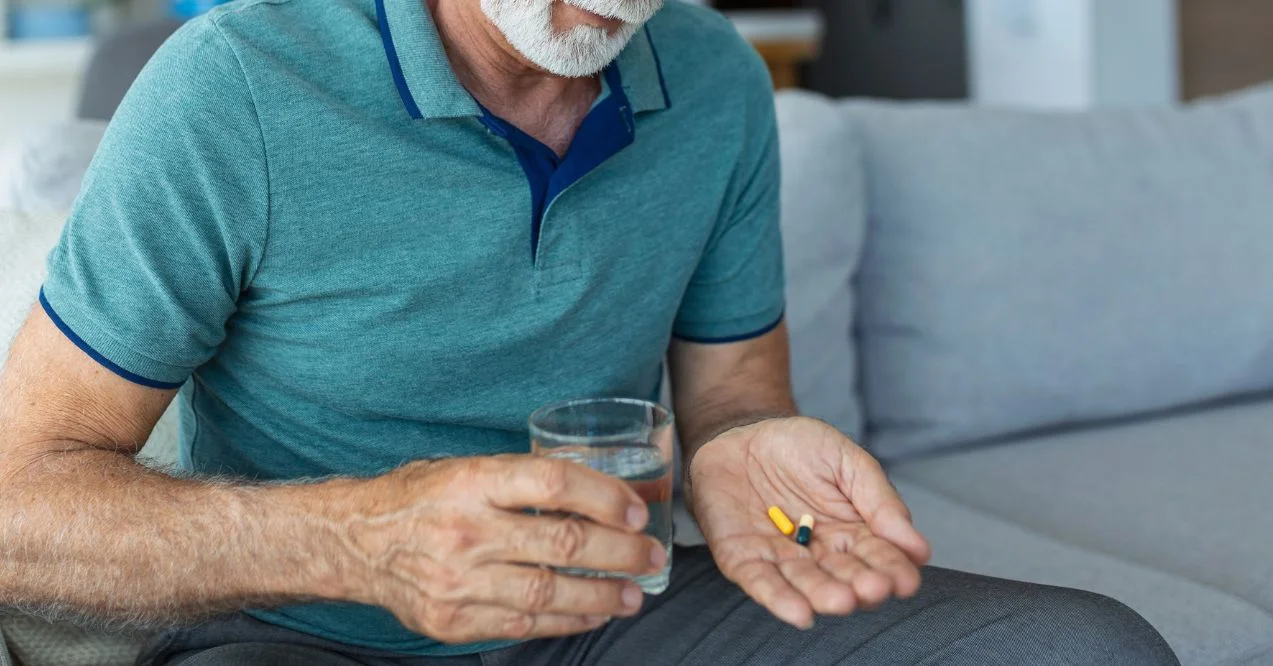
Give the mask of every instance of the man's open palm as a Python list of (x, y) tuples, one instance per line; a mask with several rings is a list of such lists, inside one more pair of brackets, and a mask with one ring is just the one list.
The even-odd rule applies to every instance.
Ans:
[[(874, 458), (832, 427), (817, 420), (799, 417), (770, 420), (728, 431), (702, 447), (691, 463), (690, 476), (693, 511), (722, 572), (779, 618), (800, 628), (812, 625), (814, 613), (844, 615), (858, 608), (875, 606), (893, 596), (908, 597), (916, 592), (921, 581), (918, 567), (928, 561), (930, 546), (911, 524), (910, 515)], [(767, 516), (767, 507), (777, 505), (796, 522), (803, 513), (814, 516), (816, 524), (808, 549), (780, 533)]]

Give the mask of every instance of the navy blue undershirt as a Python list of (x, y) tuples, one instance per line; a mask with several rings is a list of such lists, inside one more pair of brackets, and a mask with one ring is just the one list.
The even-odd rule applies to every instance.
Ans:
[(581, 179), (634, 141), (635, 131), (631, 107), (622, 87), (622, 79), (617, 65), (611, 64), (603, 73), (610, 94), (592, 108), (581, 124), (566, 155), (562, 159), (550, 148), (509, 122), (497, 117), (479, 103), (482, 113), (481, 122), (493, 133), (505, 139), (510, 143), (527, 178), (531, 196), (531, 258), (536, 256), (543, 219), (555, 199)]

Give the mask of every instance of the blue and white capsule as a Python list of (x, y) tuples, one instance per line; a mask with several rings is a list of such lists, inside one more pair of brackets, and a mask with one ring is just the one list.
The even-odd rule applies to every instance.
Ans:
[(810, 514), (805, 514), (801, 516), (798, 529), (796, 533), (796, 542), (803, 546), (808, 546), (811, 538), (812, 530), (814, 526), (814, 519)]

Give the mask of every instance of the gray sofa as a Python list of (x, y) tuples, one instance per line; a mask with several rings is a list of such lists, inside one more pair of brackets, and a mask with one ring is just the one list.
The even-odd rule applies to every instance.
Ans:
[(795, 385), (802, 408), (858, 436), (882, 459), (934, 546), (935, 564), (988, 574), (1095, 590), (1131, 604), (1164, 633), (1185, 664), (1273, 664), (1273, 247), (1273, 86), (1176, 110), (1054, 114), (975, 109), (957, 105), (836, 102), (805, 94), (779, 95), (784, 165), (784, 228)]
[[(1273, 88), (1176, 111), (1057, 115), (969, 109), (961, 106), (837, 102), (804, 93), (783, 93), (778, 100), (785, 169), (783, 214), (794, 381), (801, 407), (858, 437), (882, 458), (934, 546), (935, 564), (1001, 576), (1095, 590), (1128, 602), (1162, 631), (1186, 665), (1273, 664), (1273, 394), (1273, 207)], [(146, 455), (171, 460), (173, 424), (166, 419)], [(677, 539), (690, 544), (700, 539), (682, 510)]]

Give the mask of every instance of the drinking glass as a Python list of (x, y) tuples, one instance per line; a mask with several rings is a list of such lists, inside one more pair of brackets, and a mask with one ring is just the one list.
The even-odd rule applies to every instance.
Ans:
[(650, 518), (645, 531), (667, 547), (668, 562), (661, 572), (644, 576), (633, 576), (575, 568), (560, 568), (561, 573), (581, 576), (631, 578), (648, 594), (660, 594), (668, 587), (671, 564), (673, 532), (672, 509), (673, 427), (674, 417), (670, 410), (656, 403), (635, 399), (602, 398), (571, 401), (546, 406), (532, 413), (529, 423), (533, 454), (569, 460), (626, 481), (647, 504)]

